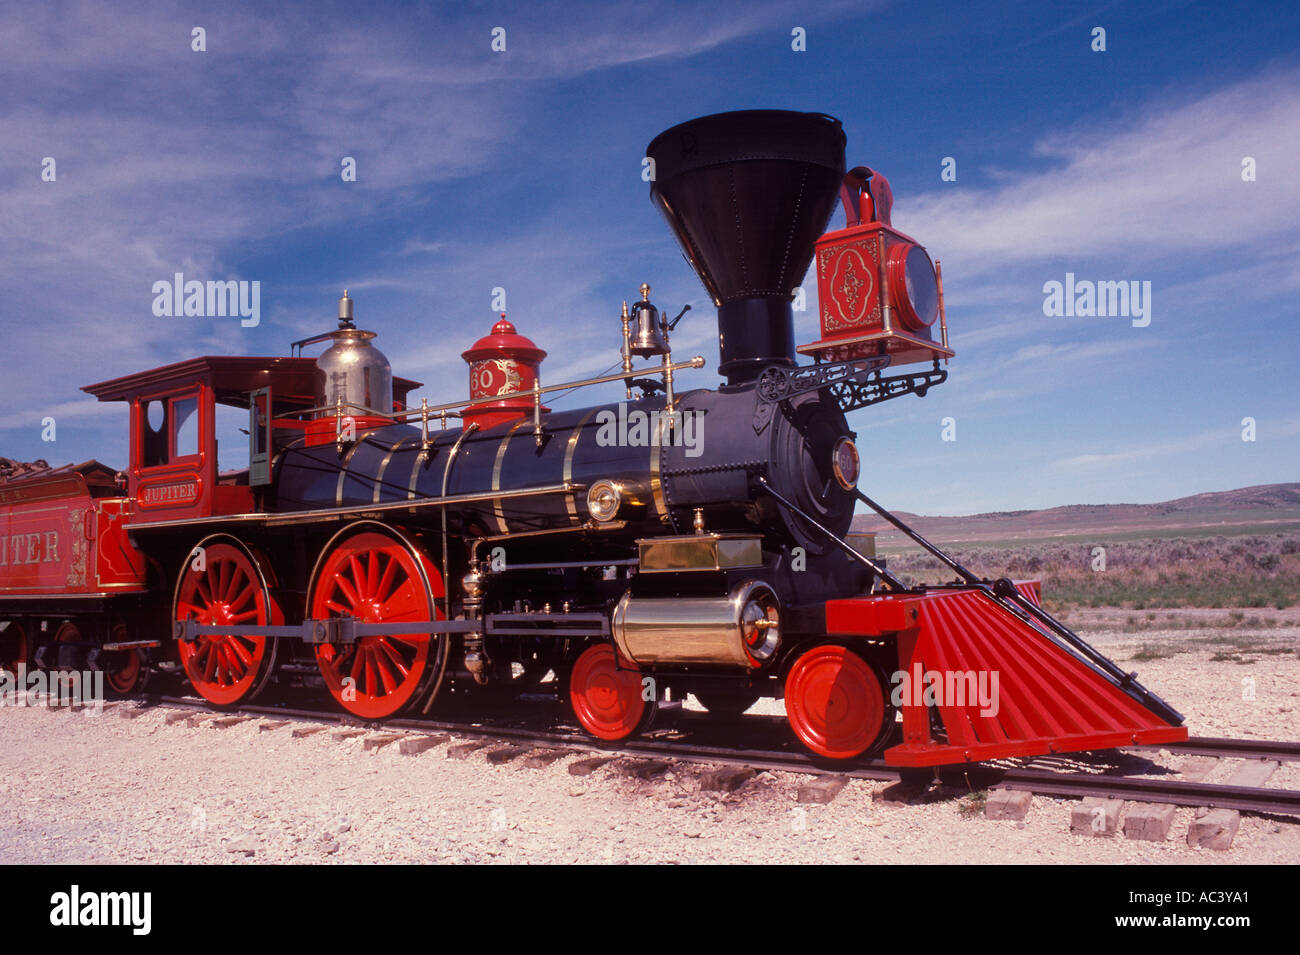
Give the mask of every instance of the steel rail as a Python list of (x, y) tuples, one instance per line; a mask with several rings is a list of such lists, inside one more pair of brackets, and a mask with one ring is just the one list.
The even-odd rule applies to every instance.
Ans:
[(1234, 786), (1181, 780), (1108, 776), (1066, 776), (1042, 770), (1014, 770), (1006, 773), (997, 783), (1003, 788), (1025, 790), (1046, 795), (1118, 797), (1146, 802), (1233, 809), (1261, 813), (1300, 815), (1300, 790)]
[(1208, 755), (1226, 758), (1250, 758), (1283, 761), (1300, 761), (1300, 742), (1208, 737), (1193, 737), (1183, 742), (1156, 744), (1144, 748), (1163, 749), (1191, 755)]
[[(539, 730), (507, 723), (400, 719), (372, 723), (329, 711), (250, 705), (235, 710), (238, 714), (285, 718), (378, 730), (400, 730), (426, 734), (440, 732), (618, 757), (652, 758), (812, 775), (830, 775), (879, 781), (926, 780), (959, 787), (1004, 788), (1030, 791), (1044, 795), (1072, 797), (1096, 796), (1189, 806), (1223, 808), (1265, 814), (1300, 815), (1300, 790), (1233, 786), (1173, 779), (1118, 776), (1027, 768), (1007, 768), (978, 764), (909, 770), (888, 766), (880, 759), (833, 764), (802, 752), (701, 745), (679, 740), (635, 739), (618, 745), (604, 744), (574, 730)], [(1278, 758), (1300, 759), (1300, 743), (1195, 737), (1183, 745), (1166, 744), (1161, 748), (1234, 755), (1286, 754)], [(193, 698), (163, 696), (154, 698), (161, 705), (211, 711), (204, 701)]]

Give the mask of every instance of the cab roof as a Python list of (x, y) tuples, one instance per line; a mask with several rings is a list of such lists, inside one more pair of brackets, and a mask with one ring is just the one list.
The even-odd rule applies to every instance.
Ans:
[[(140, 396), (166, 391), (172, 387), (201, 382), (212, 388), (219, 403), (246, 408), (248, 392), (270, 385), (275, 406), (285, 409), (313, 407), (316, 403), (317, 367), (314, 357), (203, 356), (86, 386), (81, 389), (102, 401), (131, 401)], [(407, 394), (423, 383), (393, 376), (393, 397), (404, 405)]]

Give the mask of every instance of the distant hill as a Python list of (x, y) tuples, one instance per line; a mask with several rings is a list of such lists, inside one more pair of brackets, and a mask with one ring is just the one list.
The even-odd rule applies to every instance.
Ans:
[[(1203, 493), (1155, 504), (1070, 505), (1038, 510), (1023, 510), (960, 516), (926, 516), (896, 511), (898, 517), (935, 543), (1005, 545), (1019, 541), (1129, 539), (1148, 537), (1230, 535), (1300, 530), (1300, 482), (1254, 486), (1228, 491)], [(904, 551), (914, 547), (906, 537), (874, 514), (860, 515), (853, 522), (853, 531), (877, 531), (877, 546), (883, 550)]]

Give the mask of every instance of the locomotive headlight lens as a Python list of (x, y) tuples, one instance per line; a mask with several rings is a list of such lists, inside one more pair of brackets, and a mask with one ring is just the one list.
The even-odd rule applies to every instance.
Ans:
[(622, 502), (622, 494), (619, 488), (614, 482), (607, 480), (600, 480), (591, 485), (587, 494), (587, 505), (590, 516), (597, 522), (603, 523), (613, 520), (617, 514)]
[(832, 467), (837, 482), (846, 490), (852, 490), (856, 488), (860, 472), (860, 458), (854, 441), (847, 437), (841, 437), (835, 444), (832, 454)]
[(922, 247), (911, 243), (901, 243), (891, 248), (888, 255), (888, 272), (891, 296), (903, 323), (910, 331), (921, 332), (933, 324), (937, 317), (938, 307), (938, 285), (935, 270), (928, 254)]

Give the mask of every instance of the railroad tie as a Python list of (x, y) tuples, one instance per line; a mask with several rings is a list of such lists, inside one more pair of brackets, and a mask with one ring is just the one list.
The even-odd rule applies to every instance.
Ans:
[[(1240, 824), (1240, 812), (1236, 810), (1202, 807), (1188, 828), (1187, 843), (1194, 848), (1205, 848), (1222, 851), (1231, 848)], [(1270, 760), (1245, 759), (1236, 768), (1226, 785), (1249, 787), (1262, 787), (1279, 767), (1279, 762)]]

